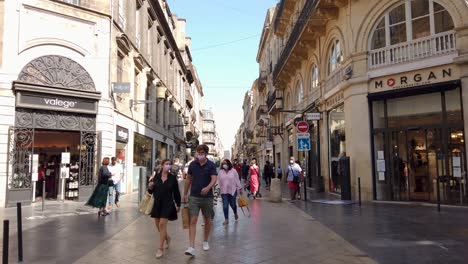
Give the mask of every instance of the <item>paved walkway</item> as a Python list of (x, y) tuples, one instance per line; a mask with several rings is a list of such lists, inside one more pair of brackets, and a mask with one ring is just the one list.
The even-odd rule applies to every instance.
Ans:
[(288, 202), (276, 204), (261, 199), (250, 201), (251, 218), (244, 217), (241, 212), (239, 222), (232, 221), (228, 227), (222, 226), (223, 217), (221, 202), (216, 208), (215, 226), (210, 240), (211, 250), (207, 252), (201, 251), (202, 225), (197, 231), (196, 249), (198, 254), (194, 259), (183, 254), (188, 242), (188, 231), (182, 229), (180, 220), (169, 224), (169, 231), (173, 238), (171, 246), (162, 259), (155, 259), (156, 245), (159, 241), (152, 220), (148, 217), (142, 216), (117, 234), (99, 245), (85, 256), (78, 260), (76, 264), (97, 263), (222, 263), (321, 263), (327, 264), (342, 263), (375, 263), (374, 261), (326, 227)]

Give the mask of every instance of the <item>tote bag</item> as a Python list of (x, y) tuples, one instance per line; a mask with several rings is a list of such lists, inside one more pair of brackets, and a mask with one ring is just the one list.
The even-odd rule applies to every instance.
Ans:
[(147, 191), (144, 197), (140, 203), (139, 207), (139, 211), (142, 213), (146, 215), (150, 215), (153, 208), (154, 202), (153, 195), (148, 192)]

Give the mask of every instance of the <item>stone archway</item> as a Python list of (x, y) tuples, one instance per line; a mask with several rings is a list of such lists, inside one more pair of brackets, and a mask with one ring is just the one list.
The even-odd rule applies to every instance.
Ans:
[(19, 75), (17, 81), (32, 84), (57, 87), (90, 92), (96, 91), (94, 82), (88, 72), (79, 64), (71, 59), (58, 55), (47, 55), (36, 58), (24, 66)]

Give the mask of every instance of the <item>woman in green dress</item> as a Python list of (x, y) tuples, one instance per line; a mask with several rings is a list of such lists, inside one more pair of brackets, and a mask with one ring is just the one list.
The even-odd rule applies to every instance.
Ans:
[(110, 214), (106, 210), (106, 204), (109, 190), (108, 183), (111, 178), (112, 174), (109, 170), (107, 166), (109, 165), (110, 161), (109, 157), (105, 157), (102, 162), (102, 166), (100, 167), (99, 174), (98, 184), (93, 192), (86, 205), (91, 206), (95, 208), (99, 208), (98, 216), (105, 216)]

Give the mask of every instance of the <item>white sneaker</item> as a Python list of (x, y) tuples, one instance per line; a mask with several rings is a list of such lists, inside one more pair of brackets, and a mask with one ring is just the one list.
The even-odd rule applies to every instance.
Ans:
[(206, 241), (204, 241), (203, 244), (203, 250), (208, 251), (210, 248), (209, 243)]
[(192, 247), (187, 247), (189, 248), (185, 251), (185, 255), (186, 255), (194, 257), (196, 252), (195, 253), (195, 249)]

